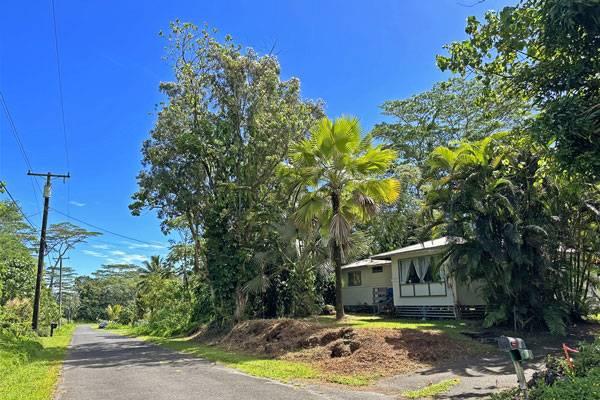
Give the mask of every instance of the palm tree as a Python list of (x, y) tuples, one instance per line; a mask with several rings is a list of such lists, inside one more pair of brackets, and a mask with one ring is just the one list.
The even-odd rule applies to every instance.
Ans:
[(336, 318), (341, 320), (344, 316), (341, 287), (342, 283), (341, 267), (352, 241), (353, 226), (358, 221), (365, 221), (378, 210), (378, 204), (394, 202), (398, 196), (400, 184), (396, 179), (383, 177), (390, 169), (392, 163), (396, 158), (396, 152), (379, 146), (373, 147), (371, 135), (361, 137), (361, 130), (358, 119), (343, 117), (334, 121), (324, 118), (310, 131), (310, 136), (294, 145), (291, 152), (290, 163), (283, 167), (283, 175), (290, 179), (298, 200), (295, 218), (297, 224), (305, 227), (318, 224), (329, 239), (330, 255), (335, 268), (336, 284)]
[(146, 289), (149, 283), (153, 279), (160, 279), (171, 278), (173, 275), (173, 270), (168, 264), (164, 262), (160, 256), (156, 255), (157, 256), (151, 256), (150, 261), (145, 261), (142, 263), (143, 267), (139, 271), (140, 278), (139, 285), (140, 289)]

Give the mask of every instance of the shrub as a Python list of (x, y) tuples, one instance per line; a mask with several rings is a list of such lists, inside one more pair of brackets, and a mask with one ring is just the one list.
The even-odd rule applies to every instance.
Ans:
[(592, 369), (600, 369), (600, 337), (593, 342), (581, 344), (579, 349), (579, 353), (576, 354), (574, 358), (574, 367), (576, 376), (587, 376)]
[(568, 377), (549, 386), (545, 385), (540, 385), (532, 390), (529, 395), (530, 400), (600, 400), (600, 368), (590, 370), (588, 375), (583, 377)]
[(132, 303), (122, 308), (122, 309), (117, 319), (117, 323), (124, 325), (133, 325), (134, 322), (136, 318), (136, 313), (135, 304)]
[(30, 299), (11, 299), (4, 306), (0, 308), (0, 330), (6, 334), (18, 337), (32, 335), (31, 324), (32, 307)]

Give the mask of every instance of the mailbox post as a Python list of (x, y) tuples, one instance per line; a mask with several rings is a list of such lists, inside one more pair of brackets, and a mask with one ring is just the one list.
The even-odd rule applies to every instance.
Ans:
[(58, 325), (56, 322), (51, 322), (50, 327), (51, 331), (50, 329), (50, 335), (52, 338), (53, 334), (55, 328), (56, 329)]
[(501, 336), (498, 340), (498, 345), (501, 350), (509, 353), (515, 369), (520, 389), (524, 391), (527, 399), (527, 384), (522, 363), (522, 362), (533, 358), (533, 354), (531, 350), (527, 349), (524, 340), (520, 338)]

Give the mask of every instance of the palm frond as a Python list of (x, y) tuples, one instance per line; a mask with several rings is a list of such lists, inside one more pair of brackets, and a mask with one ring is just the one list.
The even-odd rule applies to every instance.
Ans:
[(313, 220), (323, 213), (323, 211), (328, 205), (326, 200), (321, 196), (319, 192), (311, 192), (304, 195), (300, 201), (300, 205), (294, 214), (295, 220), (298, 225), (305, 226), (309, 226)]

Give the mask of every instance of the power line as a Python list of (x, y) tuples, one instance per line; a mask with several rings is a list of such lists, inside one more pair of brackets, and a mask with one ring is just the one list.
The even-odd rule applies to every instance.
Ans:
[(19, 149), (29, 169), (32, 169), (32, 167), (28, 156), (25, 150), (13, 120), (11, 114), (9, 110), (2, 92), (0, 90), (0, 99), (2, 103), (4, 111), (11, 127), (11, 130), (16, 141)]
[[(66, 121), (64, 107), (64, 102), (62, 78), (61, 67), (61, 61), (58, 39), (55, 5), (54, 0), (50, 0), (53, 26), (53, 30), (55, 47), (57, 68), (59, 98), (62, 121), (62, 126), (66, 163), (67, 171), (70, 171), (70, 160), (68, 148), (68, 143), (66, 127)], [(70, 214), (70, 181), (67, 185), (67, 214)]]
[(50, 0), (51, 6), (53, 24), (53, 28), (55, 47), (57, 67), (58, 82), (59, 90), (59, 97), (61, 113), (62, 121), (62, 127), (64, 140), (65, 154), (67, 165), (67, 170), (70, 170), (70, 165), (66, 127), (64, 107), (62, 77), (61, 70), (60, 53), (59, 49), (57, 27), (54, 0)]
[[(33, 169), (29, 158), (22, 142), (20, 136), (13, 119), (3, 94), (0, 90), (0, 100), (1, 102), (8, 121), (11, 128), (11, 131), (17, 143), (17, 145), (26, 164), (29, 170)], [(34, 196), (37, 196), (39, 201), (39, 197), (41, 194), (41, 188), (38, 181), (34, 178), (31, 179), (37, 184), (35, 185), (32, 183), (34, 194)], [(36, 207), (38, 207), (38, 213), (39, 211), (39, 207), (36, 201)]]
[(71, 216), (56, 209), (51, 207), (52, 210), (63, 216), (73, 220), (89, 226), (93, 228), (115, 236), (140, 243), (149, 245), (156, 246), (156, 243), (152, 243), (144, 241), (121, 234), (115, 232), (90, 223), (77, 218)]
[(33, 229), (37, 231), (37, 227), (34, 225), (23, 211), (22, 209), (10, 192), (7, 187), (3, 182), (0, 182), (0, 184), (11, 200), (20, 213), (30, 226)]

